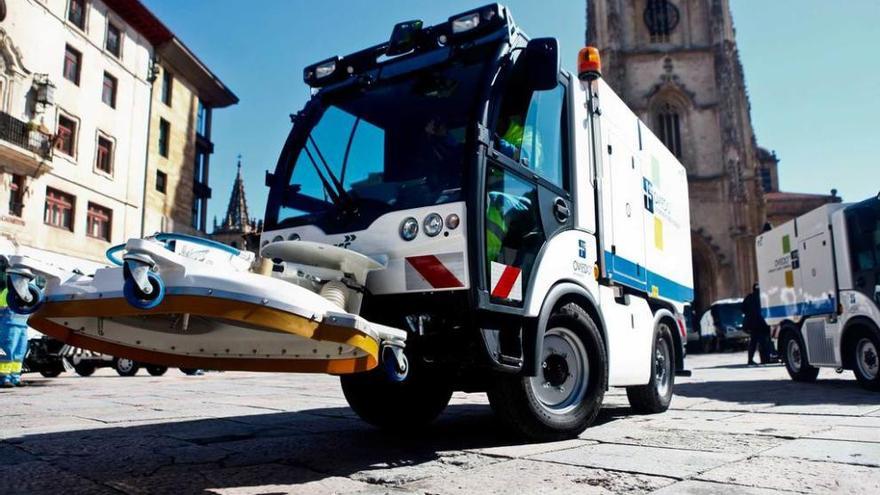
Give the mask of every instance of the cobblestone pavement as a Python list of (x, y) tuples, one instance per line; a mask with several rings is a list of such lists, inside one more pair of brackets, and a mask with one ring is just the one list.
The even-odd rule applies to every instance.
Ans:
[(165, 376), (123, 378), (106, 369), (87, 379), (69, 374), (53, 379), (31, 378), (29, 387), (0, 392), (0, 494), (19, 493), (217, 493), (221, 494), (280, 493), (436, 494), (459, 493), (707, 493), (878, 493), (880, 489), (880, 394), (861, 390), (849, 372), (839, 376), (824, 369), (817, 384), (792, 383), (781, 366), (746, 368), (743, 353), (688, 357), (694, 377), (679, 380), (671, 410), (661, 415), (631, 416), (623, 391), (611, 390), (596, 425), (574, 440), (542, 444), (515, 444), (499, 430), (483, 394), (457, 394), (436, 426), (418, 436), (396, 436), (380, 432), (360, 422), (346, 406), (335, 378), (327, 376), (235, 373), (212, 373), (194, 378), (172, 370)]

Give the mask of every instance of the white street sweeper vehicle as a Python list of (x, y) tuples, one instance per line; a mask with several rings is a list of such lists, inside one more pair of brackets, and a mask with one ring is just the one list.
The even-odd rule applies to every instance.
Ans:
[[(88, 276), (50, 277), (45, 302), (31, 320), (35, 327), (73, 345), (158, 364), (219, 369), (326, 372), (340, 375), (343, 391), (353, 409), (365, 420), (391, 429), (432, 421), (445, 407), (454, 390), (487, 391), (494, 411), (513, 429), (532, 440), (575, 436), (595, 420), (607, 387), (625, 387), (635, 412), (661, 412), (669, 406), (675, 374), (684, 372), (682, 307), (693, 295), (686, 170), (601, 79), (597, 50), (581, 51), (578, 77), (561, 70), (556, 39), (530, 39), (516, 27), (507, 8), (494, 3), (428, 27), (418, 20), (396, 24), (388, 42), (306, 67), (304, 77), (314, 94), (297, 115), (274, 172), (265, 177), (270, 189), (260, 253), (268, 271), (254, 274), (247, 252), (168, 234), (132, 240), (111, 255), (120, 265)], [(28, 263), (21, 263), (16, 294), (27, 295)]]
[(824, 205), (762, 234), (756, 241), (758, 271), (763, 316), (778, 334), (780, 353), (792, 378), (798, 381), (815, 381), (820, 367), (852, 370), (860, 383), (868, 389), (880, 390), (880, 270), (880, 195), (858, 203)]

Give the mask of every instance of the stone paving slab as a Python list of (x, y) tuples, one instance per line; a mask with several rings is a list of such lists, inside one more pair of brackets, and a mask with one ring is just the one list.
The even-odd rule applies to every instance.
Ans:
[(760, 495), (768, 495), (784, 493), (793, 494), (798, 492), (761, 488), (750, 487), (692, 480), (686, 480), (668, 486), (656, 491), (652, 492), (655, 495)]
[(841, 426), (836, 426), (827, 430), (811, 434), (809, 438), (836, 440), (846, 440), (862, 442), (869, 442), (880, 443), (880, 427), (875, 426), (871, 427)]
[(778, 490), (786, 490), (807, 493), (826, 494), (859, 493), (865, 494), (876, 493), (880, 490), (880, 470), (868, 467), (781, 457), (775, 458), (760, 456), (716, 468), (700, 475), (697, 479), (721, 483)]
[(630, 472), (679, 478), (692, 476), (718, 466), (736, 461), (744, 456), (709, 452), (628, 445), (600, 444), (593, 446), (588, 446), (541, 454), (529, 458), (543, 461)]
[(650, 492), (676, 481), (669, 478), (615, 472), (570, 465), (526, 461), (521, 459), (517, 459), (475, 469), (463, 474), (441, 476), (409, 484), (404, 487), (414, 492), (442, 495), (468, 495), (477, 493), (505, 495), (516, 494), (595, 494), (624, 493), (637, 494)]
[(821, 461), (880, 467), (880, 444), (864, 442), (858, 442), (839, 440), (809, 439), (796, 439), (762, 453), (767, 456), (780, 456)]

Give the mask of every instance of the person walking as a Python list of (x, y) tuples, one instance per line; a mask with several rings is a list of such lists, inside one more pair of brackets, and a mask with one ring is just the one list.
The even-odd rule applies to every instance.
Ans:
[(761, 364), (767, 364), (774, 362), (778, 359), (776, 352), (770, 338), (770, 329), (763, 317), (761, 310), (759, 284), (754, 284), (752, 292), (745, 297), (743, 301), (743, 308), (744, 316), (743, 327), (750, 335), (747, 364), (752, 367), (758, 364), (753, 360), (756, 349), (759, 353), (761, 360)]
[(0, 266), (0, 388), (9, 388), (23, 385), (21, 378), (22, 367), (28, 344), (27, 317), (15, 313), (7, 307), (7, 293), (5, 267)]

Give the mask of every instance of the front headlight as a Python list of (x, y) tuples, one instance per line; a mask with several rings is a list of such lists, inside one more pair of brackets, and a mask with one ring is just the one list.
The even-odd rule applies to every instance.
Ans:
[(412, 217), (408, 217), (401, 223), (400, 230), (400, 236), (406, 241), (411, 241), (417, 236), (419, 228), (419, 224), (417, 220)]
[(444, 224), (443, 219), (439, 214), (435, 213), (431, 213), (425, 218), (424, 223), (424, 233), (430, 237), (433, 237), (439, 234), (442, 230)]

